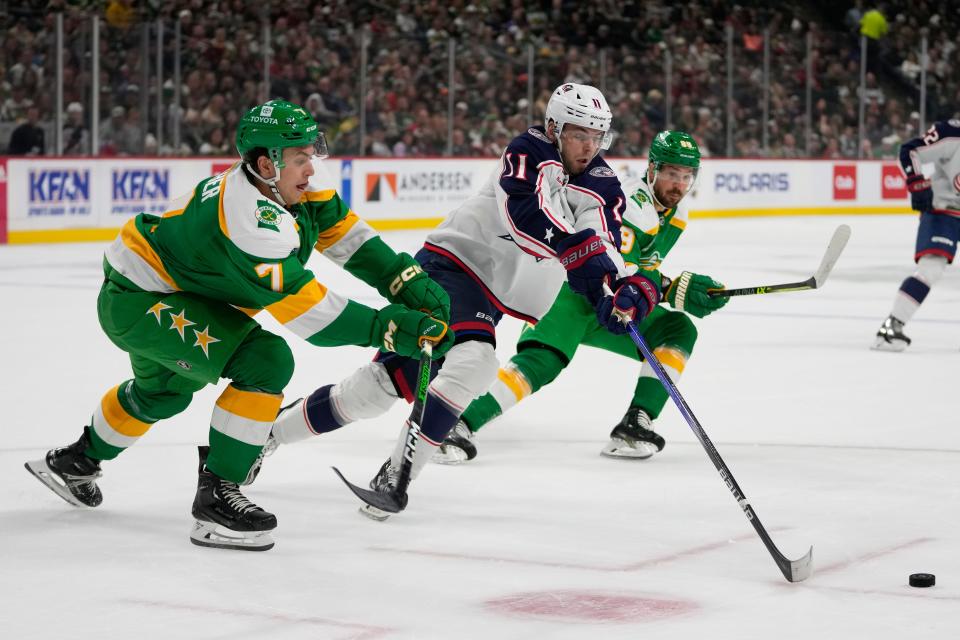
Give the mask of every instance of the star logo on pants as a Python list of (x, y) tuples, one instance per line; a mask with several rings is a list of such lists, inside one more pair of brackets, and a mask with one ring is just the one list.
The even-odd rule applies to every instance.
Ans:
[(208, 349), (209, 345), (221, 341), (209, 334), (209, 325), (201, 331), (193, 330), (196, 337), (196, 340), (193, 346), (197, 347), (198, 346), (202, 349), (206, 357), (209, 359), (209, 353)]
[(194, 324), (196, 324), (185, 317), (185, 309), (178, 314), (171, 313), (172, 325), (168, 328), (177, 330), (182, 340), (185, 340), (185, 336), (184, 332), (185, 328)]
[(161, 301), (159, 301), (147, 310), (147, 314), (152, 314), (156, 317), (159, 326), (161, 323), (161, 314), (164, 310), (172, 308), (171, 306), (166, 304)]

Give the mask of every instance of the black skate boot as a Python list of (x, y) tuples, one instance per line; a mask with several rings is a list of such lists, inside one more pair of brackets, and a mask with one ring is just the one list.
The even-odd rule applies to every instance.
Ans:
[(455, 426), (446, 437), (430, 460), (435, 463), (453, 465), (474, 459), (477, 455), (477, 448), (475, 442), (475, 435), (463, 420), (458, 420)]
[[(369, 483), (369, 488), (380, 493), (392, 493), (396, 488), (399, 476), (399, 469), (393, 466), (390, 457), (383, 464), (377, 474)], [(386, 521), (392, 514), (377, 508), (371, 505), (365, 504), (360, 509), (360, 513), (376, 521)], [(401, 512), (406, 506), (408, 501), (408, 497), (405, 492), (399, 499), (400, 507)]]
[(83, 454), (90, 444), (89, 427), (84, 427), (83, 433), (77, 442), (68, 446), (49, 451), (43, 459), (25, 463), (25, 468), (58, 495), (70, 504), (79, 507), (95, 507), (102, 503), (102, 493), (95, 482), (101, 475), (100, 462)]
[(897, 352), (903, 351), (911, 343), (911, 339), (906, 336), (903, 332), (904, 323), (890, 314), (884, 321), (877, 333), (873, 349), (878, 350)]
[(658, 434), (652, 430), (652, 421), (646, 412), (638, 407), (630, 407), (620, 423), (615, 426), (610, 435), (611, 439), (601, 452), (604, 456), (623, 458), (645, 459), (662, 450), (665, 445), (665, 440)]
[(190, 536), (194, 544), (208, 547), (260, 551), (268, 550), (275, 545), (270, 533), (277, 527), (277, 518), (250, 501), (240, 492), (238, 484), (221, 478), (206, 468), (205, 462), (210, 448), (202, 445), (199, 449), (200, 458), (198, 488), (192, 509), (196, 522)]

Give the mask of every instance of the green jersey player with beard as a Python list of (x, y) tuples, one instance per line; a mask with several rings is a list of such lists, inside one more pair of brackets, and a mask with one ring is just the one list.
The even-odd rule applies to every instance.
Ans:
[[(708, 290), (724, 288), (722, 284), (709, 277), (685, 271), (672, 280), (659, 273), (659, 267), (686, 227), (688, 214), (681, 201), (693, 185), (699, 169), (700, 153), (694, 138), (682, 131), (664, 131), (657, 135), (651, 145), (646, 175), (622, 186), (629, 199), (621, 226), (621, 252), (626, 263), (661, 281), (665, 300), (674, 310), (658, 305), (639, 324), (638, 329), (673, 380), (679, 379), (697, 339), (697, 330), (687, 314), (702, 318), (725, 305), (728, 297), (709, 297)], [(615, 335), (599, 325), (592, 305), (564, 285), (548, 313), (535, 325), (527, 325), (518, 342), (516, 355), (502, 368), (489, 392), (472, 402), (433, 458), (436, 463), (457, 464), (475, 457), (477, 452), (474, 435), (479, 429), (524, 398), (552, 382), (571, 361), (580, 345), (593, 346), (637, 360), (643, 360), (629, 335)], [(651, 427), (669, 397), (649, 363), (643, 363), (628, 411), (610, 434), (610, 441), (600, 452), (610, 457), (644, 459), (663, 449), (665, 441)]]

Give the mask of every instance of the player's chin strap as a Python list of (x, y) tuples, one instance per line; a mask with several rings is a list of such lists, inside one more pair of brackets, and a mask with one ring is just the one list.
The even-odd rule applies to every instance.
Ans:
[(253, 175), (256, 179), (267, 186), (271, 191), (278, 203), (286, 208), (287, 204), (277, 188), (277, 184), (279, 180), (281, 168), (274, 160), (273, 164), (275, 169), (275, 177), (268, 179), (263, 177), (251, 166), (249, 162), (243, 163), (249, 173)]
[(655, 207), (658, 211), (662, 210), (664, 211), (670, 208), (660, 202), (656, 195), (655, 186), (657, 180), (659, 176), (659, 167), (654, 165), (653, 178), (649, 184), (651, 196)]

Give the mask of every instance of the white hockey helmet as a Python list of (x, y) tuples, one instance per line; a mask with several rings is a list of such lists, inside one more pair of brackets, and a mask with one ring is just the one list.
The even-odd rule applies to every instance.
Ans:
[(545, 126), (552, 120), (556, 123), (556, 134), (558, 138), (565, 124), (572, 124), (605, 132), (600, 147), (605, 150), (609, 148), (611, 140), (612, 113), (602, 93), (593, 86), (571, 83), (564, 83), (555, 89), (546, 107)]

